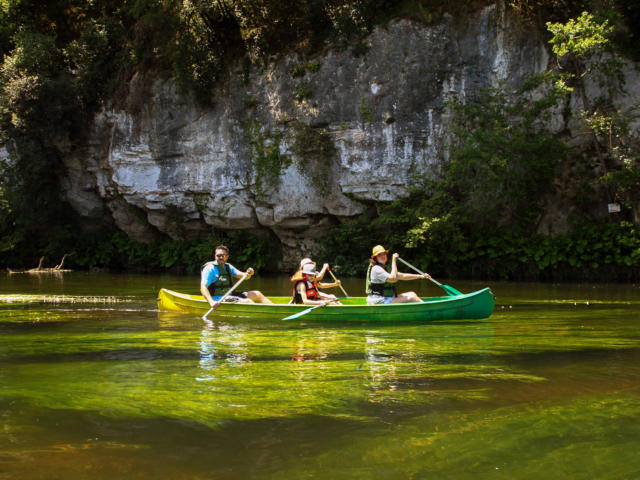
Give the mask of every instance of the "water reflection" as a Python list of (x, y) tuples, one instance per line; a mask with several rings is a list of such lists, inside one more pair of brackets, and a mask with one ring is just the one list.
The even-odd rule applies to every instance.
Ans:
[(394, 363), (389, 361), (389, 357), (387, 352), (384, 348), (385, 344), (384, 338), (378, 332), (372, 331), (368, 331), (364, 338), (364, 350), (366, 362), (366, 367), (369, 373), (370, 380), (368, 386), (372, 391), (377, 392), (384, 390), (395, 390), (396, 370)]
[(153, 311), (157, 284), (183, 290), (194, 281), (180, 278), (80, 276), (70, 275), (62, 285), (19, 281), (2, 290), (4, 295), (132, 297), (133, 302), (92, 308), (88, 304), (36, 302), (4, 305), (0, 312), (0, 412), (4, 436), (0, 436), (0, 477), (20, 478), (278, 478), (425, 478), (541, 478), (550, 471), (561, 471), (571, 478), (635, 478), (639, 428), (636, 418), (640, 393), (639, 295), (623, 295), (624, 285), (607, 301), (607, 288), (542, 286), (522, 289), (519, 285), (499, 285), (493, 290), (511, 306), (482, 321), (434, 322), (426, 325), (297, 323), (251, 319), (213, 319), (204, 323), (200, 317)]
[(297, 335), (293, 337), (291, 349), (291, 360), (300, 362), (309, 361), (322, 361), (328, 359), (332, 352), (336, 350), (337, 334), (335, 331), (327, 330), (313, 329), (313, 336), (303, 335)]
[[(234, 367), (241, 367), (250, 361), (250, 350), (244, 330), (227, 323), (217, 322), (207, 319), (202, 319), (203, 326), (200, 333), (199, 342), (199, 357), (200, 355), (199, 365), (201, 370), (210, 371), (219, 366), (219, 362), (222, 361), (229, 366)], [(215, 378), (210, 372), (209, 375), (198, 377), (199, 380), (209, 380)]]
[[(211, 336), (214, 329), (214, 323), (207, 319), (208, 320), (203, 320), (204, 326), (201, 332), (199, 345), (200, 345), (199, 351), (200, 357), (199, 364), (201, 369), (207, 371), (212, 370), (216, 365), (216, 350), (213, 346)], [(212, 374), (195, 377), (199, 381), (207, 381), (215, 378)]]

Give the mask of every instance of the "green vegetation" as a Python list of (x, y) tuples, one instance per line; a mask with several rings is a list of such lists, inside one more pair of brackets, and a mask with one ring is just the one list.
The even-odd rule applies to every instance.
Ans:
[(313, 93), (310, 87), (306, 84), (302, 84), (297, 88), (295, 93), (295, 97), (298, 102), (300, 102), (306, 99), (307, 98), (311, 97), (312, 93)]
[[(566, 146), (548, 132), (539, 120), (547, 115), (548, 109), (556, 103), (558, 92), (554, 89), (535, 101), (531, 97), (530, 92), (547, 78), (543, 77), (529, 83), (526, 89), (508, 94), (502, 89), (488, 91), (473, 101), (451, 103), (453, 123), (452, 132), (456, 137), (450, 158), (431, 174), (417, 179), (408, 198), (383, 206), (379, 205), (369, 221), (360, 220), (345, 227), (352, 246), (356, 235), (369, 248), (377, 242), (399, 249), (414, 249), (427, 265), (440, 264), (450, 272), (455, 269), (461, 273), (472, 274), (464, 266), (478, 241), (486, 241), (486, 235), (501, 230), (495, 241), (501, 241), (505, 232), (514, 232), (525, 237), (530, 237), (543, 210), (545, 194), (550, 190), (554, 176), (554, 168), (566, 155)], [(346, 240), (339, 231), (329, 244), (338, 246)], [(497, 271), (507, 276), (513, 272), (506, 267)], [(483, 274), (492, 275), (497, 273), (488, 269)], [(438, 249), (437, 245), (447, 245), (445, 251)], [(352, 270), (357, 264), (350, 263), (348, 268)], [(518, 98), (511, 104), (507, 98)], [(369, 256), (363, 250), (361, 259)]]
[[(636, 131), (631, 128), (631, 122), (638, 117), (638, 105), (632, 105), (623, 109), (615, 106), (612, 97), (615, 93), (624, 92), (624, 78), (622, 74), (623, 61), (619, 57), (612, 42), (615, 28), (607, 18), (583, 12), (578, 18), (569, 20), (566, 24), (548, 22), (547, 27), (553, 34), (551, 41), (553, 51), (561, 62), (562, 68), (559, 83), (568, 90), (577, 90), (582, 102), (581, 118), (592, 137), (592, 156), (598, 161), (603, 182), (608, 186), (609, 201), (618, 201), (632, 214), (635, 221), (640, 223), (640, 142)], [(593, 101), (586, 96), (586, 81), (597, 82), (603, 93)]]
[[(420, 248), (416, 245), (411, 227), (415, 218), (408, 213), (410, 202), (405, 200), (379, 209), (380, 216), (368, 223), (364, 220), (344, 222), (333, 234), (322, 242), (324, 246), (317, 257), (335, 259), (333, 270), (343, 275), (361, 276), (365, 274), (372, 246), (378, 242), (400, 253), (415, 265), (419, 265), (436, 277), (482, 278), (520, 280), (589, 280), (636, 281), (640, 264), (640, 227), (633, 223), (586, 222), (575, 226), (571, 233), (552, 237), (540, 234), (525, 235), (522, 231), (505, 226), (494, 229), (484, 229), (466, 235), (453, 227), (445, 220), (434, 219), (431, 225), (422, 224), (419, 228), (431, 227), (433, 232), (427, 242), (420, 231)], [(405, 217), (397, 216), (400, 211)], [(348, 251), (343, 245), (349, 245)]]
[(324, 193), (329, 185), (330, 172), (336, 155), (336, 147), (332, 139), (326, 129), (322, 128), (314, 128), (302, 122), (293, 121), (294, 139), (292, 147), (292, 152), (296, 155), (299, 160), (296, 164), (298, 171), (309, 179), (312, 185), (320, 193)]
[[(82, 249), (83, 239), (114, 230), (100, 215), (89, 222), (79, 218), (61, 198), (62, 186), (58, 183), (64, 172), (62, 160), (82, 138), (92, 115), (107, 99), (123, 104), (129, 109), (141, 108), (151, 81), (159, 76), (173, 76), (182, 92), (193, 95), (205, 105), (213, 99), (215, 88), (231, 61), (242, 59), (243, 83), (248, 84), (252, 64), (259, 64), (271, 55), (290, 50), (311, 54), (322, 49), (326, 39), (348, 43), (351, 35), (366, 35), (375, 23), (388, 16), (397, 2), (305, 0), (301, 2), (202, 0), (191, 2), (172, 0), (134, 0), (123, 2), (108, 0), (63, 0), (42, 3), (31, 0), (7, 0), (0, 4), (0, 52), (3, 61), (0, 73), (0, 137), (10, 150), (11, 159), (0, 166), (0, 262), (15, 267), (32, 266), (42, 254), (59, 258), (66, 251)], [(253, 143), (259, 187), (273, 185), (285, 158), (278, 153), (278, 135), (274, 135), (272, 144), (258, 136)], [(143, 88), (128, 92), (128, 83), (135, 74)], [(319, 69), (319, 63), (311, 61), (303, 66), (311, 74)], [(299, 93), (302, 99), (310, 95), (309, 88)]]
[[(640, 262), (640, 187), (640, 152), (637, 133), (630, 126), (638, 105), (622, 112), (613, 106), (612, 95), (622, 90), (621, 62), (611, 40), (614, 30), (604, 14), (597, 17), (586, 12), (565, 23), (548, 23), (553, 51), (559, 58), (560, 70), (531, 78), (518, 92), (507, 92), (504, 87), (485, 92), (470, 101), (451, 103), (453, 141), (450, 158), (431, 174), (417, 180), (408, 198), (384, 205), (379, 204), (365, 217), (342, 224), (326, 241), (321, 254), (336, 261), (345, 273), (363, 275), (371, 245), (378, 243), (404, 252), (436, 273), (444, 275), (520, 279), (613, 279), (625, 281), (635, 279)], [(536, 232), (557, 178), (557, 167), (585, 153), (573, 150), (548, 128), (549, 110), (568, 103), (568, 94), (576, 88), (584, 106), (577, 116), (592, 137), (587, 178), (596, 197), (600, 179), (615, 193), (607, 198), (620, 202), (635, 222), (612, 223), (587, 215), (574, 219), (571, 233), (547, 237)], [(598, 82), (604, 94), (592, 103), (586, 96), (586, 85), (588, 81)], [(346, 253), (341, 249), (346, 245), (362, 245)], [(574, 185), (576, 198), (585, 181)]]
[[(486, 92), (477, 99), (464, 104), (457, 102), (451, 103), (454, 115), (452, 131), (456, 138), (449, 161), (444, 163), (434, 178), (425, 179), (426, 187), (432, 194), (422, 206), (423, 215), (440, 218), (448, 215), (455, 218), (455, 222), (472, 230), (498, 224), (509, 224), (517, 228), (529, 228), (544, 209), (543, 200), (552, 182), (555, 166), (566, 156), (566, 146), (551, 134), (540, 120), (547, 116), (549, 107), (553, 106), (557, 97), (555, 90), (538, 100), (531, 99), (528, 91), (513, 92), (510, 98), (516, 98), (516, 102), (510, 102), (502, 89)], [(532, 82), (527, 88), (535, 87), (538, 82)]]
[[(187, 268), (191, 261), (179, 256), (169, 239), (150, 246), (127, 244), (108, 220), (108, 212), (96, 212), (89, 220), (79, 217), (63, 200), (64, 158), (80, 146), (93, 114), (109, 100), (130, 110), (142, 107), (151, 82), (158, 77), (174, 77), (181, 92), (207, 104), (215, 100), (216, 86), (227, 77), (230, 65), (241, 65), (244, 86), (271, 56), (294, 51), (304, 58), (316, 58), (327, 46), (350, 49), (355, 55), (367, 50), (363, 41), (373, 28), (399, 16), (426, 23), (437, 22), (445, 14), (460, 15), (487, 2), (446, 2), (442, 0), (304, 0), (300, 2), (205, 0), (183, 2), (176, 0), (110, 0), (38, 2), (31, 0), (0, 1), (0, 138), (10, 156), (0, 164), (0, 263), (18, 267), (33, 266), (41, 255), (58, 259), (64, 252), (75, 251), (69, 262), (81, 267), (104, 266), (119, 268)], [(572, 219), (574, 231), (567, 236), (541, 239), (535, 234), (562, 171), (569, 163), (584, 164), (570, 188), (575, 204), (594, 198), (622, 204), (621, 219), (640, 223), (640, 144), (633, 126), (638, 112), (635, 104), (624, 109), (613, 104), (613, 95), (623, 91), (621, 55), (638, 56), (635, 47), (640, 31), (640, 5), (628, 0), (510, 1), (508, 6), (541, 29), (546, 25), (558, 68), (533, 79), (516, 92), (498, 88), (450, 105), (453, 139), (448, 162), (410, 186), (410, 198), (389, 204), (372, 205), (367, 215), (355, 222), (344, 222), (327, 241), (325, 251), (337, 255), (346, 270), (356, 270), (360, 258), (366, 258), (373, 236), (393, 247), (409, 250), (414, 256), (451, 274), (551, 278), (550, 268), (567, 269), (574, 273), (610, 264), (614, 278), (620, 276), (617, 267), (638, 266), (633, 252), (624, 250), (607, 260), (594, 249), (589, 260), (547, 253), (531, 254), (528, 246), (517, 247), (517, 257), (483, 253), (485, 243), (511, 251), (511, 240), (563, 250), (557, 241), (575, 245), (593, 228), (633, 245), (637, 234), (633, 223), (612, 224), (588, 215)], [(279, 151), (283, 134), (250, 121), (246, 127), (258, 196), (275, 187), (291, 159)], [(293, 151), (303, 160), (298, 167), (312, 173), (313, 185), (324, 189), (335, 150), (330, 134), (294, 119)], [(568, 95), (573, 91), (583, 101), (579, 119), (592, 140), (587, 151), (577, 151), (564, 144), (567, 131), (555, 133), (546, 128), (550, 107), (568, 113)], [(300, 102), (314, 94), (302, 78), (320, 70), (320, 62), (311, 59), (293, 68), (291, 76), (302, 80), (295, 93)], [(359, 113), (361, 125), (374, 121), (374, 113), (363, 96)], [(345, 244), (352, 245), (360, 238), (366, 251), (339, 252)], [(594, 99), (585, 94), (590, 85), (598, 85), (603, 95)], [(135, 74), (142, 88), (129, 91), (129, 83)], [(254, 240), (243, 248), (260, 250), (261, 240)], [(255, 109), (258, 100), (247, 97), (246, 109)], [(437, 242), (448, 246), (445, 252), (434, 247)], [(577, 119), (565, 117), (565, 127)]]
[(259, 238), (244, 232), (235, 231), (228, 233), (218, 233), (202, 239), (178, 241), (174, 240), (166, 240), (144, 245), (131, 239), (121, 232), (116, 232), (109, 236), (94, 239), (81, 246), (67, 261), (69, 266), (92, 269), (108, 267), (114, 269), (130, 271), (155, 271), (168, 270), (181, 273), (199, 273), (201, 265), (212, 259), (215, 247), (220, 244), (228, 246), (233, 253), (233, 264), (252, 266), (257, 271), (276, 268), (279, 251), (276, 240), (270, 237)]
[(307, 72), (314, 73), (318, 71), (320, 67), (320, 63), (316, 61), (310, 61), (304, 64), (298, 65), (292, 70), (292, 76), (295, 78), (304, 76)]
[(254, 122), (248, 122), (247, 127), (247, 132), (251, 149), (250, 158), (254, 167), (255, 179), (255, 187), (257, 196), (263, 196), (270, 190), (277, 189), (282, 172), (292, 163), (292, 159), (280, 152), (280, 145), (282, 138), (282, 133), (279, 131), (265, 134), (261, 132), (260, 126)]
[(372, 110), (367, 106), (364, 96), (361, 100), (360, 110), (361, 120), (362, 127), (364, 128), (364, 125), (373, 121), (373, 114)]

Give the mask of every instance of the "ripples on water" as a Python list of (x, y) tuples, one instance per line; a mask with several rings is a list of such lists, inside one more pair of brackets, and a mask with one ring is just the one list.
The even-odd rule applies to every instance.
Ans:
[[(489, 320), (440, 322), (424, 325), (315, 324), (211, 317), (210, 323), (193, 316), (155, 311), (155, 296), (160, 286), (191, 293), (197, 292), (197, 278), (72, 274), (53, 278), (0, 277), (0, 479), (65, 478), (225, 478), (403, 479), (410, 478), (584, 478), (615, 479), (640, 477), (640, 303), (639, 287), (629, 285), (544, 285), (490, 284), (496, 295), (496, 311)], [(257, 280), (252, 286), (273, 295), (288, 290), (287, 278)], [(455, 287), (468, 292), (484, 285), (454, 281)], [(362, 289), (358, 279), (344, 279), (348, 292)], [(432, 285), (422, 285), (420, 295), (439, 295)]]

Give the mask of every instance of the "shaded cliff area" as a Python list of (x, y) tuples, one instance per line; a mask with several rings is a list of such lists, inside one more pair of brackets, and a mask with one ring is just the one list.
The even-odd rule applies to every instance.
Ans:
[(4, 59), (2, 70), (3, 160), (0, 196), (0, 263), (14, 267), (31, 266), (35, 258), (73, 253), (67, 261), (76, 268), (100, 268), (196, 270), (218, 242), (231, 245), (236, 261), (269, 271), (291, 271), (301, 256), (316, 255), (344, 274), (360, 274), (372, 246), (381, 242), (438, 274), (451, 276), (556, 279), (568, 278), (637, 279), (640, 257), (637, 113), (640, 86), (634, 49), (640, 7), (633, 2), (478, 2), (457, 6), (438, 1), (331, 1), (277, 2), (175, 1), (87, 2), (65, 0), (43, 9), (28, 1), (10, 2), (3, 12), (1, 36)]

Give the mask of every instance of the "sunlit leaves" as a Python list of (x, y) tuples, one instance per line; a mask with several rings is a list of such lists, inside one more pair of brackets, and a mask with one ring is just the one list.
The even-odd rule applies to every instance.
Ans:
[(590, 55), (607, 44), (614, 27), (606, 20), (598, 22), (593, 15), (587, 12), (583, 12), (578, 18), (570, 20), (564, 24), (558, 23), (547, 23), (547, 27), (554, 36), (550, 41), (554, 53), (559, 57), (571, 54), (580, 57), (584, 57)]
[[(616, 200), (632, 211), (636, 221), (640, 221), (640, 194), (638, 194), (638, 158), (640, 158), (640, 144), (637, 139), (637, 129), (631, 128), (632, 120), (637, 118), (637, 104), (623, 110), (614, 106), (613, 94), (623, 91), (625, 78), (622, 73), (623, 62), (616, 56), (611, 40), (615, 30), (608, 20), (600, 18), (584, 11), (581, 16), (564, 23), (547, 23), (547, 27), (553, 36), (550, 41), (553, 50), (559, 59), (568, 58), (570, 66), (566, 72), (562, 73), (564, 83), (577, 87), (581, 95), (583, 110), (580, 115), (593, 135), (596, 156), (600, 158), (604, 171), (603, 179), (606, 185), (613, 187), (616, 195)], [(586, 99), (585, 90), (587, 81), (595, 81), (608, 93), (594, 102)]]

